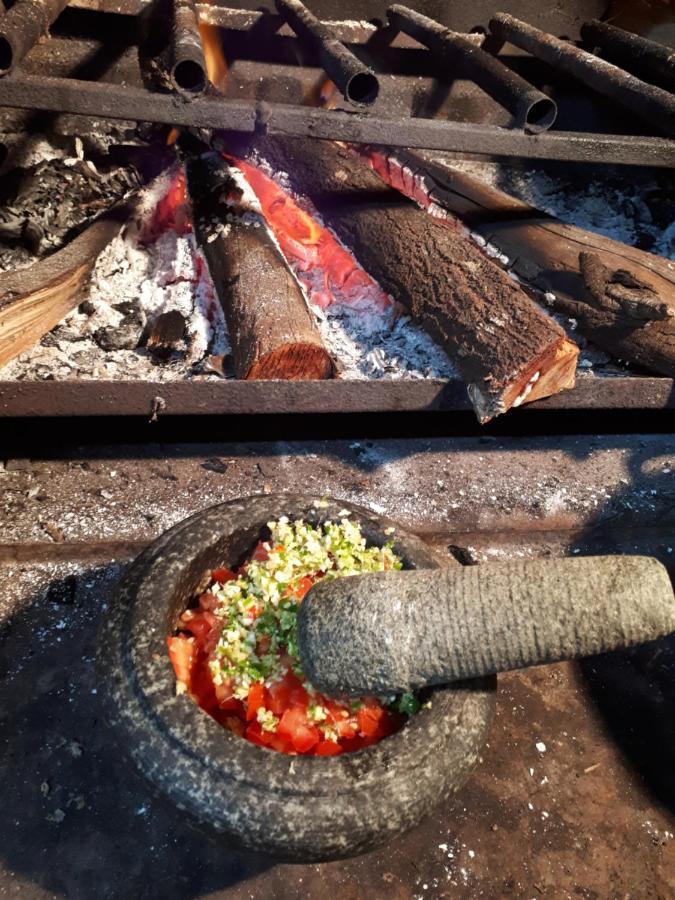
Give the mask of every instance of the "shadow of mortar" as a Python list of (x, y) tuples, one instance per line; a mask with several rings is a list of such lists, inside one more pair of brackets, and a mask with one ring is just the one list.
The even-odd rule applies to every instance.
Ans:
[(147, 784), (117, 750), (105, 721), (101, 720), (97, 693), (99, 689), (94, 659), (101, 616), (113, 598), (122, 566), (114, 565), (84, 570), (54, 581), (27, 599), (0, 629), (0, 856), (8, 870), (70, 900), (101, 898), (191, 898), (233, 886), (270, 868), (275, 863), (267, 857), (237, 851), (224, 841), (216, 844), (194, 829), (167, 801), (151, 794)]

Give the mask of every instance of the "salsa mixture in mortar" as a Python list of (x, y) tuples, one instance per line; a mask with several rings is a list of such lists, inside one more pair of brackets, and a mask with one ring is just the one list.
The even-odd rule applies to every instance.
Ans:
[(331, 699), (316, 691), (304, 676), (299, 663), (296, 638), (297, 612), (303, 597), (317, 580), (403, 568), (391, 545), (367, 547), (359, 525), (346, 518), (316, 526), (284, 517), (268, 524), (270, 539), (258, 543), (249, 559), (235, 571), (223, 567), (212, 571), (210, 588), (199, 597), (198, 606), (185, 611), (180, 618), (179, 631), (167, 640), (179, 692), (188, 691), (198, 705), (229, 730), (257, 744), (290, 754), (331, 755), (362, 749), (397, 731), (419, 708), (418, 698), (410, 694), (342, 700)]

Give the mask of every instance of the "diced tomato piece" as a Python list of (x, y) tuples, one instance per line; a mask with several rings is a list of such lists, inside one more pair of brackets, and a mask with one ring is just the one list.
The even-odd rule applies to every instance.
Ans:
[(218, 601), (216, 597), (212, 594), (207, 592), (201, 595), (199, 599), (199, 606), (204, 610), (214, 612), (218, 605)]
[(237, 575), (232, 570), (220, 567), (212, 571), (212, 578), (221, 585), (237, 578)]
[(245, 735), (248, 740), (260, 746), (267, 746), (270, 742), (272, 735), (268, 732), (264, 732), (258, 722), (254, 721), (249, 724), (246, 728)]
[(195, 655), (195, 638), (182, 635), (168, 637), (167, 641), (169, 654), (177, 680), (182, 683), (188, 686), (190, 685), (191, 673)]
[(380, 722), (385, 713), (384, 708), (380, 706), (379, 708), (363, 706), (357, 711), (357, 720), (360, 734), (365, 737), (372, 737), (376, 735), (380, 727)]
[(339, 743), (329, 740), (325, 740), (319, 742), (314, 749), (314, 754), (318, 756), (328, 756), (337, 755), (343, 752), (343, 748)]
[(269, 552), (265, 546), (264, 542), (259, 541), (254, 550), (251, 556), (252, 560), (263, 562), (269, 560)]
[(301, 600), (302, 600), (307, 593), (314, 584), (316, 579), (313, 576), (307, 575), (298, 581), (298, 582), (293, 591), (294, 596)]
[(305, 711), (298, 707), (292, 707), (285, 711), (278, 725), (278, 732), (280, 736), (289, 739), (298, 753), (305, 753), (318, 743), (320, 739), (319, 731), (308, 722)]
[(246, 709), (246, 720), (250, 721), (256, 718), (258, 709), (265, 707), (266, 697), (266, 690), (263, 682), (254, 682), (249, 688)]
[(274, 732), (268, 746), (279, 752), (290, 754), (295, 754), (295, 750), (292, 743)]
[(290, 704), (291, 686), (286, 676), (285, 678), (272, 684), (268, 689), (268, 708), (277, 716), (281, 716)]

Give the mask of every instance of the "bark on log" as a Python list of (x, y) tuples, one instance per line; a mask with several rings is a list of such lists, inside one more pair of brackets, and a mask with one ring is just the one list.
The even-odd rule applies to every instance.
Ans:
[(675, 376), (675, 263), (583, 229), (565, 224), (539, 210), (448, 166), (430, 161), (421, 153), (378, 149), (366, 151), (366, 156), (382, 178), (433, 211), (448, 210), (476, 234), (508, 257), (508, 266), (523, 282), (549, 295), (555, 309), (577, 319), (579, 332), (618, 358), (631, 361), (660, 374)]
[(66, 246), (52, 255), (24, 269), (0, 274), (0, 367), (13, 358), (32, 346), (49, 331), (80, 302), (98, 255), (117, 234), (131, 212), (132, 205), (125, 202), (97, 220)]
[(573, 386), (578, 348), (566, 338), (564, 331), (529, 298), (521, 288), (459, 232), (434, 225), (423, 211), (386, 185), (348, 150), (329, 142), (312, 142), (311, 150), (291, 139), (257, 139), (249, 160), (265, 159), (275, 171), (286, 172), (298, 200), (310, 203), (365, 270), (416, 317), (459, 366), (479, 421), (485, 422), (508, 409)]
[[(298, 283), (273, 239), (262, 216), (250, 199), (244, 196), (228, 165), (218, 155), (210, 154), (189, 160), (187, 166), (189, 193), (193, 206), (193, 219), (196, 235), (206, 257), (213, 280), (227, 320), (235, 370), (237, 378), (265, 380), (311, 380), (332, 378), (334, 371), (333, 361), (325, 347)], [(224, 228), (214, 230), (214, 223), (224, 223)]]

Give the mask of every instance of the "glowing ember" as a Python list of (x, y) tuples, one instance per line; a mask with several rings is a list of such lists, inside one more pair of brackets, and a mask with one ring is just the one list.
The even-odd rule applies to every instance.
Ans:
[(240, 160), (230, 159), (232, 163), (241, 171), (259, 200), (263, 214), (291, 268), (307, 292), (310, 302), (323, 309), (336, 302), (353, 306), (365, 302), (382, 309), (389, 307), (391, 302), (383, 290), (358, 264), (350, 253), (342, 247), (328, 229), (321, 225), (295, 202), (277, 183), (254, 166)]
[(222, 48), (220, 31), (218, 27), (199, 21), (199, 29), (203, 47), (208, 77), (212, 85), (221, 92), (224, 90), (228, 68)]
[(167, 230), (173, 230), (179, 235), (184, 235), (192, 230), (190, 208), (186, 192), (186, 183), (184, 170), (181, 166), (173, 173), (167, 190), (158, 202), (150, 220), (143, 229), (141, 239), (142, 243), (151, 243)]

